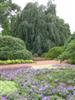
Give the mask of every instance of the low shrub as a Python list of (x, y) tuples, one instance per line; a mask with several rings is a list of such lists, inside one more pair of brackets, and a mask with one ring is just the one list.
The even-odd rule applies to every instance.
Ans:
[(69, 58), (68, 63), (73, 64), (75, 64), (75, 59), (70, 59)]
[(43, 54), (42, 56), (48, 59), (55, 59), (56, 58), (64, 51), (64, 47), (62, 46), (58, 46), (60, 47), (54, 47), (50, 49), (49, 50), (48, 52)]
[(10, 60), (8, 59), (12, 60), (15, 59), (13, 60), (18, 59), (22, 59), (27, 60), (32, 59), (32, 55), (31, 52), (30, 52), (27, 50), (24, 42), (18, 38), (13, 37), (9, 36), (0, 36), (0, 60)]
[(1, 65), (6, 64), (15, 64), (28, 63), (32, 63), (34, 61), (30, 60), (22, 60), (18, 59), (16, 60), (0, 60), (0, 63)]
[(65, 50), (59, 57), (61, 61), (66, 60), (67, 60), (71, 63), (75, 64), (75, 40), (73, 40), (69, 43), (68, 44), (65, 49)]

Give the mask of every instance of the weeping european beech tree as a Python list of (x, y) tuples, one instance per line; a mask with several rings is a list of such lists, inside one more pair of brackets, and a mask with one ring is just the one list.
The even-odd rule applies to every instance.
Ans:
[(34, 53), (41, 54), (41, 53), (46, 51), (50, 48), (54, 46), (57, 46), (64, 45), (66, 39), (69, 37), (70, 33), (69, 25), (65, 23), (63, 19), (60, 19), (60, 18), (56, 16), (56, 5), (52, 3), (52, 1), (50, 0), (50, 3), (49, 1), (47, 7), (43, 6), (45, 5), (38, 6), (40, 5), (37, 3), (28, 3), (26, 6), (22, 11), (20, 15), (18, 15), (16, 20), (14, 24), (12, 35), (18, 37), (19, 37), (24, 40), (28, 49), (34, 54)]

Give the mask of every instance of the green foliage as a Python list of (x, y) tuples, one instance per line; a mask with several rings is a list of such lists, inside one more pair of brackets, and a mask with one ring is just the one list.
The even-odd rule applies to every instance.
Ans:
[(52, 100), (58, 100), (56, 99), (61, 100), (66, 100), (64, 99), (60, 96), (56, 95), (52, 96), (49, 98)]
[(54, 59), (58, 57), (64, 50), (64, 47), (54, 47), (50, 49), (49, 50), (48, 52), (43, 54), (42, 56), (49, 59)]
[[(16, 16), (20, 11), (20, 7), (16, 4), (12, 3), (12, 0), (0, 0), (0, 25), (1, 25), (3, 29), (2, 34), (5, 35), (10, 35), (11, 31), (11, 28), (12, 24), (11, 26), (12, 22), (12, 18)], [(12, 12), (13, 12), (13, 13), (12, 14)], [(13, 22), (14, 22), (14, 21), (13, 20)]]
[(56, 5), (52, 3), (54, 2), (51, 2), (54, 0), (49, 0), (47, 4), (47, 8), (48, 7), (46, 11), (46, 14), (51, 13), (49, 14), (56, 15)]
[(26, 63), (32, 63), (34, 61), (30, 60), (24, 60), (18, 59), (16, 60), (0, 60), (0, 64), (2, 65), (7, 64), (20, 64), (23, 63), (21, 64)]
[(21, 39), (9, 36), (0, 36), (0, 50), (6, 48), (7, 50), (9, 46), (9, 50), (16, 50), (14, 51), (18, 50), (22, 50), (23, 48), (26, 49), (25, 43), (21, 40)]
[(74, 57), (75, 53), (75, 40), (71, 40), (70, 44), (69, 42), (66, 48), (65, 46), (65, 51), (58, 57), (62, 60), (67, 60), (72, 63), (75, 63), (75, 55)]
[(56, 16), (56, 5), (54, 4), (50, 1), (47, 6), (48, 7), (42, 6), (44, 5), (40, 6), (39, 7), (38, 3), (28, 3), (24, 9), (22, 10), (21, 14), (17, 16), (17, 18), (15, 22), (12, 26), (13, 26), (12, 31), (12, 35), (16, 37), (18, 37), (24, 40), (28, 49), (32, 51), (33, 54), (36, 53), (40, 55), (43, 51), (44, 52), (48, 51), (48, 49), (54, 47), (52, 46), (56, 46), (63, 45), (67, 38), (69, 37), (70, 33), (69, 25), (64, 22), (65, 21)]
[[(54, 100), (65, 100), (66, 97), (69, 100), (74, 100), (75, 96), (71, 95), (74, 93), (75, 89), (74, 90), (75, 84), (75, 68), (71, 68), (67, 67), (68, 68), (57, 68), (57, 70), (55, 69), (56, 70), (43, 69), (38, 71), (37, 69), (35, 75), (34, 73), (35, 69), (34, 68), (32, 72), (32, 68), (31, 71), (27, 69), (20, 69), (20, 73), (18, 74), (16, 74), (17, 70), (14, 71), (15, 78), (10, 78), (9, 73), (11, 76), (12, 77), (10, 70), (7, 70), (8, 73), (2, 74), (1, 75), (4, 79), (0, 81), (0, 85), (3, 87), (0, 87), (0, 97), (1, 99), (3, 93), (5, 97), (7, 97), (8, 100), (17, 100), (15, 99), (19, 100), (20, 97), (20, 100), (32, 98), (30, 99), (35, 100), (40, 100), (45, 97), (51, 97), (47, 99), (51, 100), (49, 99)], [(43, 96), (41, 98), (40, 94), (41, 92)], [(30, 94), (30, 90), (33, 90), (35, 91), (32, 91)], [(74, 97), (71, 99), (69, 99), (70, 97)], [(12, 80), (13, 81), (8, 81), (8, 80)], [(35, 88), (34, 86), (35, 83)], [(12, 72), (13, 74), (13, 71)]]
[(0, 95), (7, 95), (8, 93), (8, 95), (16, 91), (17, 89), (16, 85), (17, 87), (17, 84), (15, 82), (11, 81), (1, 81), (0, 79)]
[(71, 34), (67, 41), (66, 40), (65, 47), (66, 47), (68, 43), (69, 43), (73, 40), (75, 40), (75, 32), (72, 34)]
[(32, 59), (32, 54), (28, 51), (26, 49), (25, 43), (21, 40), (18, 38), (7, 36), (0, 36), (0, 60), (14, 59), (24, 59), (25, 60)]
[(75, 59), (72, 59), (68, 60), (68, 63), (73, 64), (75, 64)]
[(14, 51), (13, 58), (14, 59), (25, 59), (29, 60), (32, 59), (32, 55), (31, 52), (30, 52), (27, 50), (19, 50), (15, 52)]

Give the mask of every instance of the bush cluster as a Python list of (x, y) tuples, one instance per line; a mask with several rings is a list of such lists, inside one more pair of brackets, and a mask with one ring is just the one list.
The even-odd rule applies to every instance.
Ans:
[(56, 46), (58, 47), (54, 47), (50, 49), (49, 50), (48, 52), (43, 54), (42, 56), (48, 59), (54, 59), (58, 57), (64, 50), (64, 47), (62, 46)]
[(65, 50), (59, 57), (62, 61), (65, 60), (67, 60), (71, 63), (75, 64), (75, 40), (71, 40), (70, 44), (69, 42), (68, 44), (65, 48)]
[(62, 46), (58, 47), (54, 47), (50, 49), (49, 50), (48, 52), (43, 54), (42, 56), (48, 59), (58, 59), (62, 61), (67, 60), (68, 64), (69, 63), (75, 64), (75, 39), (73, 38), (69, 38), (69, 42), (68, 40), (66, 44), (65, 42), (65, 45), (61, 47)]
[(27, 50), (24, 42), (18, 38), (13, 37), (9, 36), (0, 36), (0, 60), (8, 60), (8, 59), (12, 60), (15, 59), (13, 60), (18, 59), (22, 59), (27, 60), (32, 59), (32, 55), (31, 52), (30, 52)]

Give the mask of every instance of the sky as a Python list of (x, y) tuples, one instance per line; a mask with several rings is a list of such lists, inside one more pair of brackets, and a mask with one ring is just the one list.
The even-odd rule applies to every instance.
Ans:
[[(58, 17), (63, 18), (66, 23), (69, 23), (71, 31), (72, 32), (74, 32), (75, 30), (75, 0), (55, 0), (56, 5), (57, 7), (56, 8), (57, 12), (57, 16), (60, 16)], [(12, 0), (13, 2), (21, 6), (22, 8), (23, 9), (28, 2), (33, 2), (37, 1), (39, 4), (43, 4), (46, 5), (48, 1), (49, 0)]]

